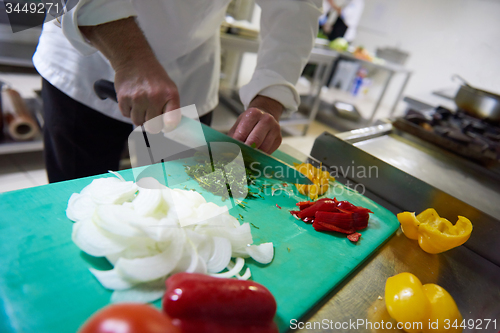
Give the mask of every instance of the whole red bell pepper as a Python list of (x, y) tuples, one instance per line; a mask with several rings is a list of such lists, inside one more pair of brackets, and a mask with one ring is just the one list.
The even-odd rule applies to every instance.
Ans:
[(163, 302), (163, 311), (173, 319), (174, 325), (179, 326), (183, 333), (192, 333), (214, 332), (227, 333), (232, 332), (251, 333), (255, 332), (272, 333), (279, 332), (273, 320), (277, 307), (274, 297), (264, 286), (252, 281), (212, 277), (204, 274), (186, 273), (177, 273), (166, 280), (167, 290)]

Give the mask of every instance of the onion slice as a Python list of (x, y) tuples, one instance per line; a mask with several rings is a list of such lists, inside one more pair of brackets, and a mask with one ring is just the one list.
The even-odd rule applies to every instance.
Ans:
[(170, 242), (166, 250), (159, 254), (152, 256), (143, 258), (131, 259), (120, 258), (116, 263), (115, 268), (119, 270), (125, 277), (134, 280), (147, 282), (168, 275), (176, 266), (182, 255), (184, 246), (186, 239), (185, 232), (181, 229), (172, 229), (175, 233)]
[(101, 257), (117, 253), (123, 251), (126, 247), (125, 243), (121, 241), (116, 237), (109, 237), (105, 235), (103, 230), (96, 226), (92, 220), (89, 219), (77, 222), (73, 225), (72, 238), (73, 242), (83, 251), (92, 256)]
[(94, 221), (96, 225), (112, 234), (127, 237), (139, 237), (144, 236), (144, 233), (139, 229), (134, 226), (130, 225), (129, 220), (136, 220), (141, 219), (132, 209), (117, 205), (102, 205), (97, 207), (95, 214)]
[(100, 204), (120, 204), (124, 202), (133, 200), (137, 191), (137, 186), (133, 181), (124, 182), (119, 179), (113, 177), (104, 178), (94, 179), (89, 186), (88, 190), (90, 195), (95, 203)]
[(250, 268), (247, 267), (245, 273), (241, 276), (238, 274), (236, 274), (236, 278), (240, 280), (247, 280), (251, 277), (251, 273)]
[(139, 188), (139, 192), (137, 196), (132, 203), (135, 211), (138, 214), (142, 216), (151, 216), (155, 211), (161, 204), (163, 200), (162, 190), (157, 189), (153, 189)]
[(231, 266), (228, 266), (228, 270), (229, 271), (221, 273), (215, 274), (210, 274), (211, 276), (223, 278), (230, 278), (234, 276), (240, 272), (244, 266), (245, 262), (244, 258), (239, 257), (237, 259), (236, 257), (236, 262), (232, 268), (229, 268)]
[(272, 261), (274, 256), (274, 252), (273, 243), (269, 242), (268, 243), (264, 243), (259, 245), (253, 245), (247, 246), (246, 251), (254, 260), (262, 264), (268, 264)]
[(207, 271), (210, 273), (217, 273), (223, 270), (229, 264), (231, 257), (231, 244), (229, 240), (225, 238), (219, 237), (213, 237), (213, 243), (214, 245), (213, 252), (210, 258), (207, 263)]
[(129, 289), (133, 287), (136, 283), (127, 280), (115, 269), (104, 271), (97, 270), (92, 268), (89, 268), (90, 271), (103, 286), (107, 289), (116, 290), (120, 290)]
[(145, 303), (152, 302), (156, 300), (161, 298), (164, 294), (166, 290), (165, 279), (160, 279), (146, 283), (139, 284), (130, 289), (122, 290), (118, 290), (114, 291), (111, 297), (111, 303), (123, 303), (127, 302), (140, 303)]
[(77, 193), (73, 193), (70, 198), (68, 202), (68, 206), (66, 210), (66, 215), (70, 220), (75, 221), (79, 221), (91, 218), (97, 206), (97, 205), (92, 199), (90, 195), (81, 194)]

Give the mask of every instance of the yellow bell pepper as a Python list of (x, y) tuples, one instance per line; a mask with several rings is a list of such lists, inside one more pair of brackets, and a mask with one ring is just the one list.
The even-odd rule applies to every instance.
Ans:
[(425, 252), (433, 254), (440, 253), (461, 245), (465, 243), (470, 237), (473, 227), (471, 221), (463, 216), (459, 216), (456, 224), (454, 225), (445, 218), (441, 218), (434, 209), (430, 208), (416, 216), (411, 212), (403, 212), (396, 215), (399, 221), (403, 232), (408, 238), (418, 240), (419, 245)]
[[(463, 319), (452, 296), (443, 288), (435, 284), (424, 284), (423, 289), (424, 293), (430, 302), (430, 311), (428, 325), (424, 325), (424, 330), (422, 331), (426, 333), (430, 332), (434, 333), (457, 332), (457, 333), (462, 331), (462, 327), (460, 325)], [(458, 323), (458, 326), (453, 324)]]
[(329, 189), (329, 180), (335, 180), (335, 178), (331, 177), (328, 171), (322, 170), (321, 168), (317, 168), (312, 165), (308, 163), (297, 164), (295, 163), (294, 165), (297, 170), (308, 177), (313, 183), (312, 185), (295, 184), (296, 187), (301, 194), (306, 195), (312, 200), (316, 200), (318, 196), (324, 194)]
[[(423, 290), (420, 280), (414, 275), (410, 273), (402, 273), (387, 279), (385, 289), (385, 297), (386, 307), (391, 317), (403, 324), (402, 326), (408, 333), (419, 332), (423, 329), (423, 324), (429, 316), (429, 311), (430, 303)], [(419, 325), (414, 323), (421, 323)]]
[(461, 332), (462, 328), (454, 324), (455, 322), (462, 323), (462, 317), (451, 295), (443, 288), (435, 284), (428, 284), (422, 285), (420, 281), (414, 274), (404, 272), (387, 279), (385, 290), (385, 299), (386, 307), (391, 317), (397, 321), (400, 328), (410, 333), (423, 332), (428, 333)]

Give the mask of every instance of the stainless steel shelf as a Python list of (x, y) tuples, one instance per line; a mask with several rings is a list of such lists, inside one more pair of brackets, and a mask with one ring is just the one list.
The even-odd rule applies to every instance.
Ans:
[(6, 142), (0, 141), (0, 155), (28, 152), (39, 151), (43, 151), (43, 141), (39, 138), (33, 141), (19, 142), (12, 142), (10, 141)]

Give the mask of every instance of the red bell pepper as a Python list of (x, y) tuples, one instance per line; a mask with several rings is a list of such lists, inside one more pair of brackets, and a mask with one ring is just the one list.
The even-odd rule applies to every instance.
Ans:
[(298, 212), (297, 216), (302, 219), (306, 217), (311, 217), (309, 218), (315, 217), (315, 214), (317, 211), (338, 212), (337, 205), (333, 200), (329, 199), (330, 200), (326, 200), (318, 201), (314, 204)]
[(220, 278), (194, 273), (177, 273), (166, 280), (167, 290), (163, 302), (163, 311), (173, 319), (173, 323), (181, 328), (183, 333), (191, 333), (218, 332), (225, 333), (233, 332), (250, 333), (257, 332), (274, 333), (279, 332), (273, 320), (277, 307), (274, 297), (264, 286), (252, 281)]
[(353, 233), (347, 236), (348, 239), (353, 242), (357, 242), (361, 236), (361, 234), (356, 232), (354, 233)]
[[(290, 211), (291, 214), (307, 223), (312, 223), (315, 230), (320, 231), (334, 231), (344, 233), (349, 235), (353, 234), (358, 230), (368, 227), (369, 213), (373, 213), (369, 209), (362, 207), (356, 206), (347, 201), (338, 201), (335, 197), (333, 200), (328, 198), (324, 198), (314, 202), (309, 201), (297, 203), (301, 211)], [(349, 237), (350, 240), (355, 241), (360, 238), (356, 235)]]
[(344, 229), (337, 226), (333, 224), (328, 223), (316, 220), (315, 220), (313, 224), (314, 229), (317, 231), (325, 231), (329, 232), (333, 231), (342, 233), (346, 234), (350, 234), (354, 232), (356, 230), (352, 229)]
[(351, 233), (355, 231), (354, 222), (351, 213), (337, 213), (322, 211), (318, 211), (315, 216), (316, 217), (315, 221), (328, 224), (333, 225), (341, 229), (348, 231), (347, 233)]
[(297, 201), (296, 206), (298, 206), (300, 210), (302, 210), (311, 206), (315, 203), (314, 202), (306, 201), (302, 202), (298, 202)]

